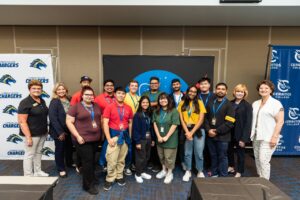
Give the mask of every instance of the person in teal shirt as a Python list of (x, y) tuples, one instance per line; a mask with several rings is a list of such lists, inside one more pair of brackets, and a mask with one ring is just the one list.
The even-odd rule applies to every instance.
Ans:
[(172, 172), (175, 166), (178, 142), (178, 133), (177, 126), (180, 125), (180, 120), (178, 111), (174, 108), (171, 100), (168, 94), (162, 92), (158, 97), (158, 104), (157, 109), (153, 113), (153, 117), (152, 115), (154, 128), (157, 138), (157, 150), (160, 161), (162, 166), (162, 170), (155, 177), (159, 179), (165, 178), (164, 183), (168, 184), (172, 182), (173, 178), (173, 174)]

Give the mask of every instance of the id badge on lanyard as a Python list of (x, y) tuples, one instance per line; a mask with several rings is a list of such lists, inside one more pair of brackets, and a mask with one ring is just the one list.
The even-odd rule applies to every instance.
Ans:
[[(160, 126), (160, 132), (163, 133), (165, 132), (165, 129), (163, 125), (164, 124), (164, 120), (167, 114), (167, 112), (161, 110), (160, 113), (160, 124), (161, 128)], [(164, 112), (164, 115), (162, 115), (162, 112)]]

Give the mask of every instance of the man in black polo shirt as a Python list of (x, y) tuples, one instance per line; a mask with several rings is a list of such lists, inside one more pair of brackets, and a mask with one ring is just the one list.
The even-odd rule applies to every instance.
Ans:
[(226, 97), (228, 86), (224, 83), (218, 83), (216, 86), (216, 92), (215, 90), (216, 98), (214, 101), (209, 103), (207, 107), (207, 113), (205, 119), (205, 128), (208, 134), (207, 144), (208, 146), (211, 158), (211, 164), (212, 176), (215, 177), (219, 176), (223, 177), (228, 175), (228, 159), (227, 155), (228, 145), (231, 139), (230, 131), (232, 127), (233, 128), (235, 120), (234, 115), (234, 110), (230, 102)]
[(25, 137), (25, 151), (24, 158), (23, 162), (24, 176), (50, 176), (41, 170), (41, 159), (42, 155), (41, 151), (47, 136), (47, 121), (48, 109), (44, 100), (40, 96), (42, 92), (42, 83), (37, 80), (32, 80), (28, 85), (29, 92), (29, 96), (22, 100), (19, 105), (18, 110), (18, 122), (20, 126), (20, 135)]

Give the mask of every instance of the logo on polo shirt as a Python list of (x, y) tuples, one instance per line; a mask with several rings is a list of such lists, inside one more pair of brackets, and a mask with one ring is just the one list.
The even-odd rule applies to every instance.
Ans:
[(18, 63), (14, 61), (0, 61), (0, 68), (18, 68), (19, 67), (19, 63)]
[(23, 140), (19, 135), (15, 134), (11, 134), (7, 139), (7, 140), (5, 141), (10, 142), (17, 144), (23, 141)]
[(22, 98), (22, 94), (17, 92), (2, 92), (4, 93), (0, 93), (0, 99), (6, 99), (10, 98), (13, 99)]
[(290, 106), (289, 110), (288, 115), (291, 120), (297, 120), (298, 119), (300, 115), (299, 112), (299, 108), (295, 107), (296, 108), (291, 108)]
[(46, 68), (48, 66), (40, 59), (36, 59), (32, 61), (30, 65), (30, 67), (35, 68), (41, 70), (42, 68)]
[(17, 109), (12, 105), (10, 105), (6, 106), (3, 110), (3, 113), (8, 114), (14, 116), (14, 113), (17, 113)]
[(41, 151), (42, 154), (48, 157), (50, 157), (50, 156), (55, 154), (55, 153), (52, 149), (48, 147), (44, 147)]
[(23, 150), (11, 150), (7, 152), (7, 155), (11, 156), (12, 155), (24, 155), (25, 153), (25, 151)]
[(16, 83), (16, 81), (11, 75), (7, 74), (3, 75), (0, 79), (0, 83), (3, 83), (7, 85), (11, 85), (11, 83)]
[(19, 124), (16, 122), (7, 122), (5, 123), (4, 123), (2, 127), (5, 128), (19, 128)]
[(43, 90), (41, 96), (41, 98), (50, 98), (50, 95)]
[(49, 79), (45, 77), (28, 77), (25, 82), (28, 83), (32, 80), (37, 80), (41, 82), (42, 83), (49, 83)]

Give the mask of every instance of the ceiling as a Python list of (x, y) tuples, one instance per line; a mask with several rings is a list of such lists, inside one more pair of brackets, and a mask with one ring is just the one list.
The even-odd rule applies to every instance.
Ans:
[(70, 5), (0, 5), (0, 25), (83, 25), (88, 26), (93, 25), (100, 25), (109, 26), (113, 25), (122, 26), (300, 26), (300, 6), (254, 6), (230, 5), (222, 6), (218, 5), (174, 6), (167, 5), (163, 6), (153, 5), (144, 6), (140, 5), (125, 5), (121, 6), (113, 5), (94, 5), (86, 6), (78, 5), (74, 6)]

